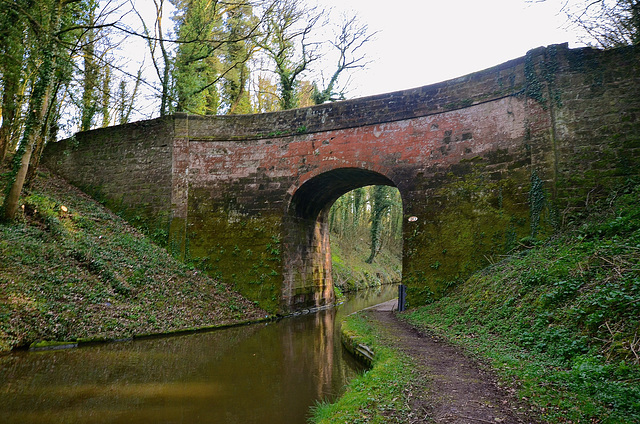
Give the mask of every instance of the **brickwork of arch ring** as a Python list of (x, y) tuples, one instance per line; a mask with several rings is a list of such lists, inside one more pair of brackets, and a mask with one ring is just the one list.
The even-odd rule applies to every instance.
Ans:
[(334, 299), (328, 217), (329, 210), (334, 201), (347, 192), (356, 188), (368, 185), (381, 185), (398, 186), (392, 179), (393, 172), (381, 165), (358, 161), (331, 161), (333, 163), (318, 167), (298, 177), (287, 193), (286, 205), (287, 209), (283, 219), (283, 280), (281, 302), (282, 310), (294, 310), (312, 307), (322, 307), (332, 303)]
[[(392, 186), (400, 188), (395, 180), (395, 174), (394, 169), (381, 165), (381, 164), (368, 161), (361, 161), (340, 159), (328, 163), (326, 162), (319, 166), (303, 174), (299, 175), (286, 191), (285, 199), (286, 211), (285, 217), (293, 213), (292, 204), (294, 198), (300, 189), (308, 183), (323, 175), (333, 172), (340, 172), (344, 170), (352, 170), (356, 172), (368, 173), (371, 175), (378, 175), (380, 178), (373, 178), (370, 183), (362, 184), (364, 185), (375, 185), (379, 184)], [(341, 195), (362, 185), (356, 185), (348, 190), (340, 194)]]

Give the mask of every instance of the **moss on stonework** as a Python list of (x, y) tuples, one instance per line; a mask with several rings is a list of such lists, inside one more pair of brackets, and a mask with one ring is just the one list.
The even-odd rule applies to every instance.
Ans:
[(229, 204), (226, 210), (218, 208), (200, 201), (198, 211), (190, 211), (190, 216), (187, 237), (186, 258), (213, 277), (229, 285), (246, 297), (255, 301), (264, 309), (272, 313), (280, 312), (280, 297), (282, 278), (281, 217), (275, 216), (246, 216), (234, 209), (233, 204)]
[(170, 222), (167, 249), (171, 255), (180, 260), (184, 260), (186, 257), (186, 220), (182, 218), (173, 217)]
[(407, 245), (403, 281), (408, 287), (408, 300), (412, 307), (440, 297), (449, 287), (464, 280), (475, 271), (501, 259), (502, 255), (518, 247), (520, 240), (530, 235), (530, 211), (526, 189), (530, 177), (525, 169), (512, 172), (509, 178), (491, 180), (484, 170), (484, 164), (476, 163), (471, 172), (465, 175), (448, 174), (446, 181), (436, 188), (428, 199), (427, 207), (421, 219), (407, 226), (406, 241)]

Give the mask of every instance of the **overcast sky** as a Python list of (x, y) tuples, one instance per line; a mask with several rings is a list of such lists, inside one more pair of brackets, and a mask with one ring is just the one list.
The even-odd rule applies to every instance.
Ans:
[(576, 35), (567, 28), (566, 16), (560, 11), (565, 0), (549, 0), (533, 3), (522, 0), (317, 0), (338, 10), (352, 11), (374, 31), (379, 31), (375, 40), (368, 45), (367, 56), (372, 61), (367, 70), (354, 73), (352, 80), (350, 98), (421, 86), (446, 80), (491, 67), (526, 54), (528, 50), (541, 46), (569, 42), (570, 47), (581, 46)]
[[(339, 22), (341, 12), (356, 14), (360, 22), (368, 24), (370, 32), (377, 32), (375, 39), (366, 45), (366, 57), (370, 62), (367, 69), (352, 73), (348, 87), (347, 99), (411, 88), (436, 83), (485, 69), (525, 55), (528, 50), (541, 46), (569, 42), (570, 47), (580, 46), (577, 35), (568, 28), (566, 16), (561, 10), (563, 3), (576, 0), (547, 0), (540, 2), (521, 0), (307, 0), (317, 2), (324, 8), (332, 8), (332, 22)], [(131, 72), (134, 76), (143, 60), (147, 69), (146, 74), (149, 81), (156, 81), (145, 41), (130, 38), (125, 44)], [(139, 116), (146, 117), (157, 116), (157, 92), (141, 87), (150, 101), (139, 103)], [(134, 0), (137, 9), (153, 22), (154, 12), (152, 0)], [(169, 37), (174, 12), (169, 2), (165, 1), (164, 28)], [(134, 27), (139, 26), (139, 19), (131, 14), (128, 18)], [(324, 75), (330, 75), (335, 65), (329, 62)], [(315, 80), (319, 75), (307, 74), (302, 79)]]

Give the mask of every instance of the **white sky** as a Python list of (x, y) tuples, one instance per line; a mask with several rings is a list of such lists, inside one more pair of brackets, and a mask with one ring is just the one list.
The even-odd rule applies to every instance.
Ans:
[[(370, 32), (378, 31), (374, 40), (365, 46), (366, 57), (371, 62), (366, 69), (352, 73), (347, 90), (347, 99), (411, 88), (436, 83), (485, 69), (525, 55), (528, 50), (541, 46), (569, 42), (570, 47), (580, 46), (577, 35), (568, 28), (567, 19), (561, 10), (564, 3), (578, 0), (547, 0), (535, 3), (525, 0), (308, 0), (319, 3), (322, 7), (331, 8), (336, 21), (341, 13), (356, 14), (361, 22), (368, 24)], [(147, 67), (146, 75), (149, 81), (157, 81), (148, 54), (148, 47), (140, 39), (129, 39), (125, 44), (131, 73), (136, 74), (142, 60)], [(150, 102), (140, 102), (137, 119), (157, 116), (157, 92), (141, 86)], [(152, 0), (132, 0), (149, 22), (153, 22), (154, 12)], [(172, 23), (170, 19), (174, 11), (169, 2), (165, 0), (164, 26), (166, 37)], [(132, 27), (139, 27), (139, 18), (129, 15)], [(325, 75), (331, 75), (333, 64), (329, 62)], [(313, 80), (314, 74), (306, 74), (302, 79)]]
[(367, 57), (373, 61), (366, 70), (353, 74), (349, 98), (394, 91), (426, 85), (454, 78), (491, 67), (526, 54), (528, 50), (541, 46), (569, 42), (570, 47), (580, 46), (577, 35), (568, 29), (566, 17), (561, 11), (564, 0), (547, 0), (541, 3), (529, 3), (522, 0), (317, 0), (340, 10), (354, 11), (363, 23), (368, 23), (370, 31), (380, 31), (367, 48)]

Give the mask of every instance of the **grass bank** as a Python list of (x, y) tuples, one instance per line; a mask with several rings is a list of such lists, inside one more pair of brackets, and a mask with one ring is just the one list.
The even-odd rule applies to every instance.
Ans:
[(244, 298), (191, 266), (180, 263), (123, 220), (65, 182), (46, 172), (41, 172), (33, 187), (24, 192), (22, 216), (14, 223), (0, 223), (0, 352), (31, 345), (41, 346), (63, 341), (71, 343), (90, 340), (110, 340), (237, 323), (264, 318), (266, 313)]
[(401, 423), (408, 422), (411, 412), (409, 396), (413, 383), (417, 379), (414, 372), (415, 368), (407, 356), (381, 343), (379, 336), (381, 330), (377, 328), (361, 313), (349, 315), (342, 325), (343, 336), (353, 344), (363, 344), (372, 349), (375, 353), (371, 369), (351, 381), (346, 392), (337, 402), (332, 404), (323, 402), (318, 403), (312, 410), (311, 422), (319, 424), (338, 423)]
[[(438, 300), (399, 315), (414, 326), (436, 334), (463, 348), (467, 353), (492, 367), (507, 387), (514, 388), (516, 396), (532, 406), (533, 419), (547, 423), (601, 423), (605, 424), (640, 423), (640, 185), (630, 180), (626, 185), (590, 207), (549, 241), (533, 244), (476, 274)], [(406, 395), (417, 380), (412, 364), (400, 353), (379, 344), (379, 331), (361, 316), (353, 315), (345, 323), (345, 327), (354, 340), (372, 347), (377, 356), (372, 369), (354, 381), (343, 398), (333, 405), (320, 404), (314, 411), (313, 423), (370, 422), (404, 422), (407, 412)]]
[(491, 363), (504, 379), (518, 388), (519, 396), (536, 406), (543, 423), (640, 423), (640, 188), (635, 180), (630, 182), (589, 209), (563, 232), (545, 243), (525, 249), (478, 273), (440, 300), (408, 312), (404, 317), (412, 324), (444, 336)]
[(342, 239), (339, 235), (332, 233), (331, 238), (332, 268), (332, 275), (335, 287), (344, 293), (401, 281), (401, 259), (402, 255), (401, 246), (391, 246), (383, 245), (372, 263), (367, 263), (366, 259), (370, 256), (370, 234), (363, 234), (359, 237), (354, 237), (350, 239)]

